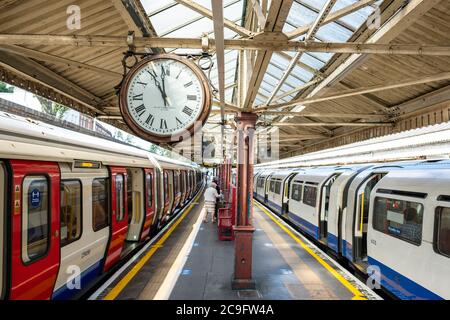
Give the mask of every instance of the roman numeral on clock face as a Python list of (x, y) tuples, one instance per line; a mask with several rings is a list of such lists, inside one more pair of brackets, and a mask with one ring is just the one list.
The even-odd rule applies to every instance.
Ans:
[(188, 116), (192, 116), (194, 110), (193, 110), (187, 106), (185, 106), (183, 110), (183, 113), (187, 114)]
[(139, 94), (134, 96), (133, 95), (133, 100), (143, 100), (143, 94)]
[(144, 104), (142, 104), (138, 106), (135, 109), (136, 113), (140, 116), (142, 116), (145, 112), (146, 109)]
[(195, 95), (187, 95), (187, 99), (191, 101), (196, 101), (197, 100), (197, 96)]
[(152, 114), (150, 114), (147, 118), (145, 122), (146, 124), (152, 126), (153, 124), (154, 118)]
[(167, 123), (165, 119), (161, 119), (160, 125), (160, 129), (167, 129)]
[(177, 124), (182, 125), (183, 124), (176, 116), (176, 120)]
[(187, 88), (191, 86), (192, 84), (193, 86), (193, 82), (191, 81), (185, 84), (184, 85), (185, 88)]

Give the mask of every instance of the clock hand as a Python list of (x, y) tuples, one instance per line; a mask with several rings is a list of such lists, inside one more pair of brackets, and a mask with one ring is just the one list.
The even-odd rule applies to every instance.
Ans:
[(166, 75), (165, 70), (163, 65), (161, 65), (161, 74), (162, 84), (162, 88), (164, 96), (165, 102), (167, 99), (167, 102), (170, 106), (169, 100), (168, 102), (168, 97), (166, 93), (165, 86), (165, 79)]
[(149, 74), (153, 77), (155, 84), (159, 90), (162, 96), (164, 103), (165, 106), (167, 106), (166, 100), (166, 96), (164, 91), (162, 90), (160, 82), (156, 79), (156, 72), (154, 75), (151, 70), (150, 72), (149, 70)]

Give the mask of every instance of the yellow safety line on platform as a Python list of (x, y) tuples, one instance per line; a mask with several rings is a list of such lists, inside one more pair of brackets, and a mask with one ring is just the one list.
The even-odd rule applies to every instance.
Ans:
[(199, 198), (201, 194), (200, 191), (194, 200), (178, 219), (158, 241), (151, 248), (127, 274), (120, 280), (117, 284), (102, 300), (114, 300), (133, 278), (137, 275), (140, 270), (159, 248), (163, 247), (163, 244), (172, 233), (178, 225), (192, 209), (195, 203)]
[(346, 279), (333, 268), (312, 250), (299, 238), (294, 234), (286, 227), (279, 222), (269, 211), (260, 204), (258, 202), (254, 201), (258, 208), (260, 209), (285, 232), (298, 243), (300, 244), (300, 246), (312, 256), (342, 284), (355, 296), (351, 300), (367, 300), (363, 293), (362, 293)]

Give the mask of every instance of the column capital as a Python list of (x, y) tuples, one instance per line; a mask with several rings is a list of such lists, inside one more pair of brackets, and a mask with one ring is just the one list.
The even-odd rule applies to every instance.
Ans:
[(254, 113), (248, 112), (239, 112), (237, 116), (235, 116), (235, 121), (238, 126), (242, 125), (243, 126), (255, 126), (256, 122), (258, 118), (258, 115)]

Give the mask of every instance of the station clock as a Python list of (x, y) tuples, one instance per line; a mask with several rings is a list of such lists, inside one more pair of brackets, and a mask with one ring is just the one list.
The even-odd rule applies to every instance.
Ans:
[[(142, 138), (153, 142), (164, 143), (178, 142), (188, 131), (192, 136), (195, 128), (201, 127), (206, 121), (209, 114), (212, 102), (212, 96), (208, 80), (202, 70), (190, 60), (173, 54), (160, 54), (151, 56), (142, 60), (132, 67), (125, 77), (120, 91), (119, 100), (120, 109), (125, 122), (135, 134)], [(201, 126), (194, 126), (197, 121), (201, 121)]]

